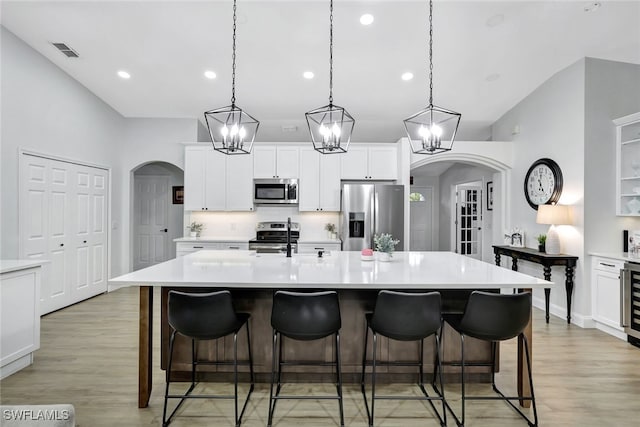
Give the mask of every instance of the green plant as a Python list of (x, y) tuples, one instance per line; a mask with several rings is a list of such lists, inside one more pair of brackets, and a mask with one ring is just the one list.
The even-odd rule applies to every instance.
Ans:
[(334, 233), (336, 230), (335, 224), (331, 223), (327, 223), (325, 226), (325, 230), (329, 232), (330, 233)]
[(544, 245), (546, 241), (547, 237), (545, 234), (539, 234), (537, 237), (538, 242), (540, 245)]
[(395, 249), (395, 245), (399, 243), (399, 240), (393, 238), (391, 234), (383, 233), (379, 235), (374, 235), (374, 242), (376, 250), (380, 252), (384, 252), (392, 254)]
[(189, 226), (186, 227), (191, 231), (189, 232), (193, 232), (200, 233), (204, 228), (204, 224), (193, 221)]

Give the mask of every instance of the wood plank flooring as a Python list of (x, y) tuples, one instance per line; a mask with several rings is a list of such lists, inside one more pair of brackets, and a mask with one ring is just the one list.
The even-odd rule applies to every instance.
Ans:
[[(84, 427), (161, 425), (164, 384), (164, 371), (159, 370), (159, 327), (155, 326), (153, 390), (149, 408), (137, 409), (138, 288), (130, 288), (103, 295), (42, 317), (41, 349), (35, 353), (35, 364), (0, 382), (0, 403), (5, 404), (37, 404), (70, 403), (75, 406), (77, 426)], [(640, 410), (640, 349), (598, 331), (567, 325), (563, 319), (552, 317), (550, 325), (545, 324), (543, 311), (534, 310), (534, 383), (541, 426), (638, 426)], [(276, 410), (274, 427), (338, 425), (336, 401), (280, 401)], [(397, 401), (376, 402), (376, 426), (438, 426), (437, 421), (425, 402)], [(185, 404), (171, 426), (233, 426), (233, 401), (194, 400)], [(468, 402), (467, 426), (522, 426), (527, 425), (504, 402)], [(266, 426), (269, 390), (266, 384), (257, 384), (242, 423), (247, 426)], [(344, 387), (345, 399), (345, 425), (354, 427), (368, 425), (359, 386), (349, 384)], [(501, 347), (502, 369), (497, 381), (508, 393), (515, 391), (515, 340)], [(289, 391), (300, 393), (332, 393), (331, 385), (298, 384), (290, 386)], [(409, 384), (396, 384), (379, 388), (380, 393), (416, 393)], [(459, 408), (458, 383), (446, 386), (447, 396), (455, 409)], [(219, 392), (229, 386), (210, 383), (198, 386), (196, 391)], [(472, 392), (489, 392), (488, 384), (476, 384), (471, 387)], [(154, 299), (157, 305), (161, 299), (157, 294)], [(454, 424), (449, 416), (449, 426)]]

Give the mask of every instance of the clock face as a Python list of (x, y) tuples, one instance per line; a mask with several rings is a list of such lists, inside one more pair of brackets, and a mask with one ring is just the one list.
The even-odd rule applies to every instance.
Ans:
[(525, 178), (524, 186), (524, 190), (527, 201), (537, 211), (538, 205), (558, 202), (562, 189), (562, 173), (557, 163), (550, 159), (538, 159), (530, 168)]

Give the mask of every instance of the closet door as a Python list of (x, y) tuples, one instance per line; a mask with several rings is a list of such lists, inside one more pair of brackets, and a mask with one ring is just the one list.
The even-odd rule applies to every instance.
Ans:
[(45, 314), (106, 291), (107, 237), (106, 221), (107, 217), (107, 170), (26, 154), (22, 154), (20, 160), (19, 231), (20, 235), (19, 252), (21, 258), (41, 258), (51, 262), (44, 267), (41, 289), (41, 314)]

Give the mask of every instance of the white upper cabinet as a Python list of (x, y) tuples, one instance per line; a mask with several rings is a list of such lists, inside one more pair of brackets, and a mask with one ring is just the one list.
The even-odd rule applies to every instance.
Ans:
[(258, 146), (254, 145), (253, 150), (253, 170), (254, 178), (260, 179), (267, 178), (299, 178), (299, 173), (298, 162), (299, 148), (290, 146), (278, 146), (272, 145)]
[(617, 160), (617, 214), (625, 216), (640, 216), (640, 113), (636, 113), (631, 115), (623, 117), (614, 121), (617, 127), (617, 148), (616, 152)]
[(396, 180), (398, 177), (397, 154), (397, 148), (396, 144), (377, 144), (361, 145), (351, 144), (347, 153), (341, 154), (341, 178), (344, 180)]
[(340, 158), (345, 154), (335, 154), (323, 155), (319, 153), (311, 147), (300, 148), (299, 166), (300, 164), (299, 199), (299, 211), (340, 211)]
[(211, 147), (200, 147), (190, 146), (185, 148), (184, 199), (184, 209), (190, 211), (253, 211), (252, 187), (253, 183), (253, 166), (252, 155), (227, 155), (217, 152)]

